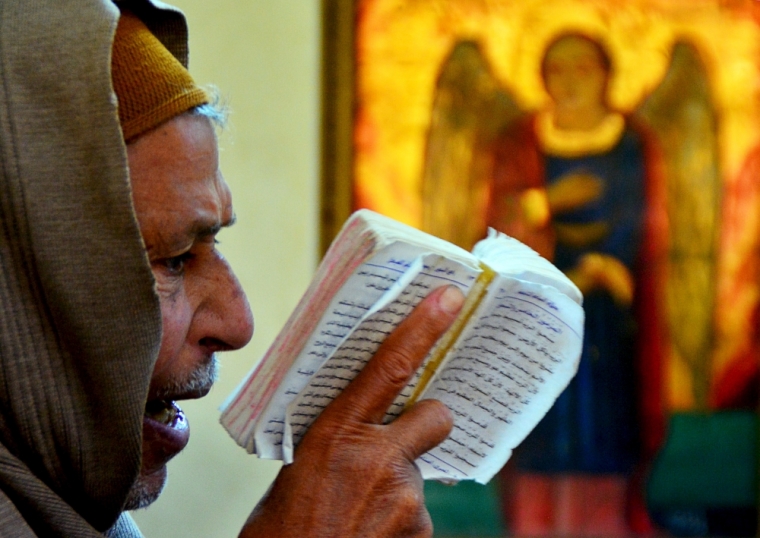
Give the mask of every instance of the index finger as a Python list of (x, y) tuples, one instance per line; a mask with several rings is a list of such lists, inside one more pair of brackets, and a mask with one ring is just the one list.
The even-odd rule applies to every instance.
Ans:
[(418, 305), (412, 312), (386, 339), (373, 357), (358, 375), (334, 401), (324, 410), (323, 414), (339, 413), (343, 420), (352, 419), (362, 422), (379, 424), (398, 394), (407, 384), (439, 337), (447, 330), (458, 314), (464, 301), (464, 294), (455, 286), (447, 286), (435, 290)]

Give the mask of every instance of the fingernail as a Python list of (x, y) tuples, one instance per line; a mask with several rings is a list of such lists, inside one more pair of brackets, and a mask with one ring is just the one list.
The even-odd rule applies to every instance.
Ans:
[(449, 285), (439, 297), (439, 305), (445, 312), (454, 314), (458, 312), (461, 308), (465, 298), (463, 294), (459, 289), (459, 288), (453, 285)]

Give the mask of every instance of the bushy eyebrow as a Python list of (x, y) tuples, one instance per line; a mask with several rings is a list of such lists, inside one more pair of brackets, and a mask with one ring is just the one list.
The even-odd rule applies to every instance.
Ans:
[(218, 234), (221, 229), (233, 226), (237, 220), (236, 215), (233, 214), (230, 219), (225, 222), (216, 222), (212, 224), (209, 224), (205, 222), (196, 222), (190, 231), (191, 236), (201, 239)]

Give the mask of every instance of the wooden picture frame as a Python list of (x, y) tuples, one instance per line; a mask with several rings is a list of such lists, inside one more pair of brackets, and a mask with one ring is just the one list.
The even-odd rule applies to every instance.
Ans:
[(352, 211), (352, 173), (354, 78), (355, 67), (354, 42), (355, 0), (322, 0), (322, 83), (321, 104), (322, 114), (321, 135), (320, 252), (324, 253)]

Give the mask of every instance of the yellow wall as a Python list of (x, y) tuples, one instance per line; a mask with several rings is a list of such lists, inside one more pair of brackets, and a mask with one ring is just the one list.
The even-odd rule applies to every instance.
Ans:
[(146, 537), (207, 537), (222, 538), (236, 536), (244, 521), (277, 472), (279, 465), (249, 456), (230, 439), (218, 423), (218, 406), (267, 348), (306, 287), (317, 262), (319, 76), (319, 4), (317, 0), (177, 0), (173, 2), (186, 12), (190, 29), (190, 68), (199, 84), (214, 83), (228, 99), (232, 111), (230, 127), (221, 135), (221, 166), (234, 194), (238, 225), (220, 235), (222, 252), (228, 257), (249, 297), (256, 318), (253, 342), (243, 351), (222, 355), (221, 378), (208, 398), (183, 405), (190, 421), (192, 434), (189, 447), (169, 465), (169, 484), (158, 503), (134, 515)]

